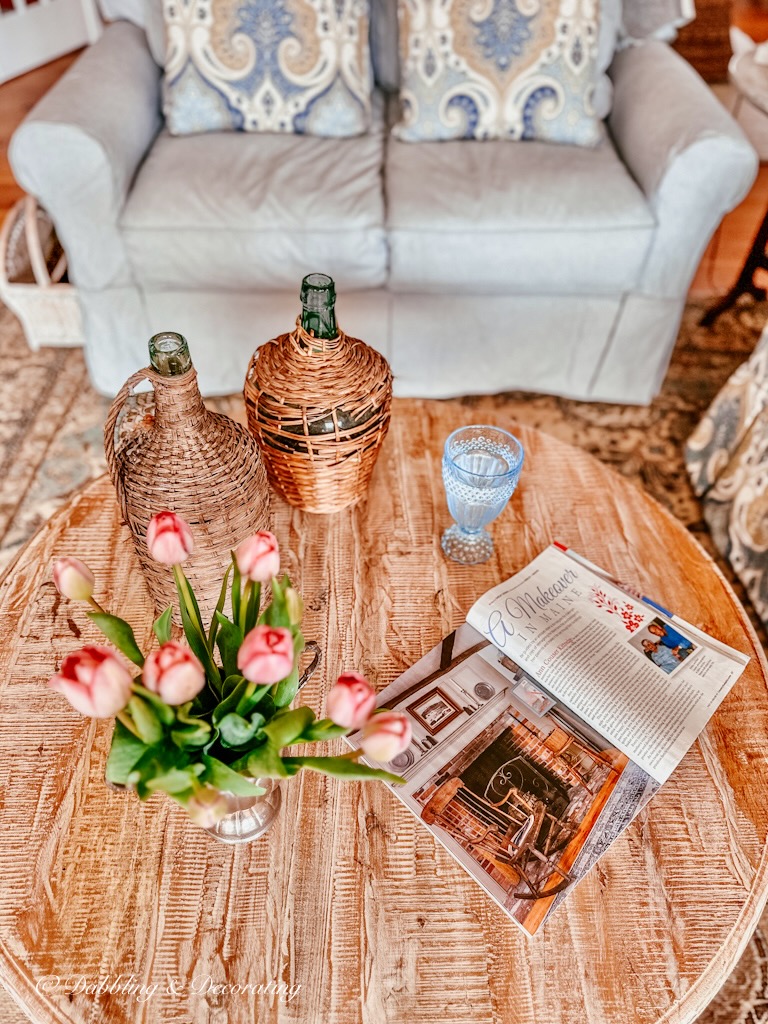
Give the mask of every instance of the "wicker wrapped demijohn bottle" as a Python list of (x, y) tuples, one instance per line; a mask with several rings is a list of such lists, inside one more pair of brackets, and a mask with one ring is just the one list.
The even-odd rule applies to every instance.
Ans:
[[(270, 519), (268, 482), (258, 445), (244, 428), (226, 416), (209, 411), (203, 403), (186, 340), (179, 334), (169, 332), (155, 335), (149, 342), (151, 366), (132, 375), (117, 395), (108, 414), (104, 433), (107, 464), (116, 489), (123, 520), (132, 532), (135, 548), (150, 591), (158, 610), (177, 603), (171, 568), (151, 560), (146, 543), (146, 529), (151, 516), (167, 509), (183, 517), (191, 525), (196, 547), (184, 569), (196, 592), (205, 621), (211, 617), (219, 595), (222, 576), (229, 563), (231, 550), (253, 532), (268, 528)], [(146, 379), (154, 388), (154, 415), (144, 417), (136, 428), (126, 431), (120, 430), (119, 416), (134, 388)]]
[(359, 501), (365, 493), (389, 424), (393, 377), (386, 359), (365, 343), (340, 331), (335, 318), (335, 289), (333, 279), (317, 272), (304, 278), (301, 290), (302, 311), (294, 330), (262, 345), (254, 354), (247, 373), (244, 392), (249, 429), (260, 442), (271, 484), (290, 504), (314, 513), (335, 512)]

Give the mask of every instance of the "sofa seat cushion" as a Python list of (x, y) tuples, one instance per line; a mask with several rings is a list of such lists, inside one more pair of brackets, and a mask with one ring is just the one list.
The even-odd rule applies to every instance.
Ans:
[(341, 140), (285, 135), (220, 133), (175, 138), (163, 131), (157, 138), (139, 172), (121, 218), (121, 229), (136, 282), (148, 289), (172, 288), (242, 290), (295, 289), (297, 295), (303, 275), (314, 270), (328, 273), (335, 279), (340, 290), (376, 287), (386, 282), (387, 258), (382, 189), (383, 131), (380, 127), (369, 135)]
[(535, 294), (611, 294), (630, 289), (637, 283), (656, 223), (643, 195), (609, 141), (594, 150), (535, 142), (521, 143), (458, 141), (415, 145), (391, 140), (387, 150), (385, 186), (388, 199), (388, 233), (390, 248), (390, 286), (395, 290), (417, 292), (451, 290), (468, 293)]

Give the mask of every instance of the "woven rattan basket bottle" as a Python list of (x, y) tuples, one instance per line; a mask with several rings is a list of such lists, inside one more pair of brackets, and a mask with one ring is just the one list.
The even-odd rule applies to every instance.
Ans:
[(389, 424), (393, 377), (386, 359), (361, 340), (349, 337), (337, 327), (335, 315), (335, 290), (333, 280), (323, 273), (305, 276), (301, 292), (303, 310), (295, 330), (262, 345), (251, 359), (244, 390), (249, 429), (260, 442), (271, 484), (290, 504), (315, 513), (335, 512), (359, 501), (365, 493)]
[[(130, 527), (143, 573), (158, 610), (177, 603), (171, 568), (151, 560), (146, 545), (146, 528), (151, 516), (160, 511), (171, 510), (187, 520), (195, 538), (195, 552), (183, 566), (196, 592), (206, 622), (215, 607), (231, 550), (245, 537), (269, 526), (269, 493), (264, 464), (257, 444), (244, 428), (226, 416), (205, 409), (185, 338), (171, 332), (153, 336), (149, 344), (152, 365), (129, 378), (114, 400), (105, 423), (105, 448), (108, 467), (117, 493), (123, 520)], [(154, 415), (146, 416), (130, 431), (121, 430), (120, 417), (134, 388), (145, 379), (154, 387)]]

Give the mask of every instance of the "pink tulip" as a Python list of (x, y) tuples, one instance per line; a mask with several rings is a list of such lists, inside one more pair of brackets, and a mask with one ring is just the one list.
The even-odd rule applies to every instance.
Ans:
[(75, 557), (63, 557), (55, 561), (53, 568), (53, 577), (56, 588), (63, 596), (72, 600), (87, 600), (92, 598), (95, 580), (94, 575), (87, 565)]
[(238, 652), (237, 664), (244, 677), (250, 681), (259, 684), (274, 684), (286, 678), (292, 672), (294, 661), (293, 638), (288, 629), (263, 625), (258, 625), (247, 634)]
[(153, 516), (148, 525), (146, 536), (148, 550), (153, 559), (166, 565), (175, 565), (183, 562), (194, 552), (194, 543), (192, 533), (188, 524), (181, 517), (170, 511), (164, 511)]
[(412, 731), (410, 722), (405, 714), (398, 712), (382, 712), (371, 717), (363, 727), (360, 744), (365, 755), (375, 761), (382, 762), (389, 762), (408, 747), (411, 741)]
[(126, 706), (131, 696), (132, 677), (119, 659), (107, 647), (87, 646), (80, 650), (67, 656), (62, 663), (58, 673), (50, 679), (48, 685), (64, 695), (76, 710), (85, 715), (97, 718), (108, 718), (120, 711)]
[(280, 560), (278, 543), (276, 538), (270, 531), (260, 531), (242, 541), (235, 551), (235, 557), (237, 565), (242, 577), (255, 582), (265, 583), (277, 576), (280, 566)]
[(204, 786), (187, 801), (187, 809), (190, 819), (196, 824), (204, 828), (213, 828), (229, 811), (229, 803), (227, 798), (221, 791), (209, 786)]
[(179, 705), (192, 700), (205, 686), (205, 674), (201, 664), (189, 648), (175, 641), (169, 641), (148, 656), (143, 667), (143, 682), (146, 688), (159, 696), (168, 705)]
[(337, 682), (331, 689), (326, 700), (326, 713), (335, 723), (348, 729), (357, 730), (364, 725), (373, 713), (376, 702), (376, 693), (364, 677), (354, 672), (346, 672), (339, 677)]

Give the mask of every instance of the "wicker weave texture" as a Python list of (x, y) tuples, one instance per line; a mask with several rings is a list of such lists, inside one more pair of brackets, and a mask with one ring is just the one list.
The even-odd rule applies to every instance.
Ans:
[[(197, 549), (183, 567), (194, 587), (206, 622), (212, 615), (232, 549), (248, 535), (270, 526), (268, 481), (258, 445), (245, 429), (228, 417), (205, 409), (194, 369), (178, 377), (165, 377), (148, 368), (132, 376), (117, 395), (105, 424), (105, 448), (108, 466), (117, 494), (124, 522), (129, 526), (144, 575), (158, 611), (177, 603), (171, 569), (152, 560), (146, 546), (146, 527), (153, 514), (168, 509), (182, 516), (192, 528)], [(146, 418), (123, 440), (119, 438), (118, 419), (133, 388), (146, 378), (155, 390), (155, 416)]]
[(381, 446), (389, 426), (393, 376), (385, 358), (368, 345), (339, 331), (337, 338), (325, 341), (311, 336), (297, 323), (296, 329), (261, 346), (254, 355), (248, 369), (244, 392), (250, 431), (260, 442), (271, 484), (290, 504), (315, 513), (333, 513), (358, 502), (364, 496)]
[(51, 219), (32, 197), (28, 196), (17, 202), (7, 216), (0, 230), (0, 299), (20, 320), (30, 348), (36, 350), (42, 346), (79, 346), (83, 344), (82, 320), (76, 289), (65, 280), (67, 261), (55, 233)]

